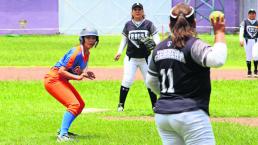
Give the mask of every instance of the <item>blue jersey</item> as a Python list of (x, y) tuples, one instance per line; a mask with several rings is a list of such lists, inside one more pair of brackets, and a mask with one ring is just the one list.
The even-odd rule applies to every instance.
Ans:
[(83, 49), (79, 46), (71, 49), (64, 55), (64, 57), (59, 60), (55, 65), (55, 67), (60, 68), (61, 66), (65, 67), (68, 71), (69, 72), (73, 74), (80, 75), (82, 72), (86, 67), (88, 63), (89, 55), (90, 54), (86, 55), (83, 53)]

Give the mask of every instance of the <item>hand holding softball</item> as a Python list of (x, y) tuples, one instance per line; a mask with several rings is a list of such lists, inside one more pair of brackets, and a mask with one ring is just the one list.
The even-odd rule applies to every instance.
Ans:
[(214, 32), (215, 34), (220, 32), (224, 33), (225, 31), (225, 23), (224, 14), (220, 11), (214, 11), (210, 14), (209, 18), (211, 22), (212, 27), (213, 25)]

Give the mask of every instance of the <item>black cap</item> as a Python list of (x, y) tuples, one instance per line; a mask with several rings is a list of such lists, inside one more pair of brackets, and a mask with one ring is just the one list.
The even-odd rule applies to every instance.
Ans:
[(256, 13), (257, 12), (253, 9), (249, 9), (248, 14), (252, 13)]
[(142, 9), (143, 9), (143, 5), (140, 3), (135, 3), (132, 5), (132, 9), (136, 8), (137, 7), (141, 8)]

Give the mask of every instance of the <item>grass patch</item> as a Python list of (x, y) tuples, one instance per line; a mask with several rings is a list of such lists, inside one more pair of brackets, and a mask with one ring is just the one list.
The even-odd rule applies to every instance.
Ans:
[[(55, 35), (26, 35), (24, 36), (10, 37), (4, 36), (0, 36), (0, 52), (1, 50), (0, 66), (52, 66), (71, 48), (79, 44), (79, 37), (75, 36)], [(91, 51), (90, 62), (89, 62), (91, 66), (122, 66), (122, 61), (114, 63), (113, 58), (118, 48), (120, 41), (120, 36), (104, 36), (100, 38), (100, 43), (97, 48), (93, 48)]]
[(218, 81), (212, 81), (212, 91), (211, 98), (210, 111), (212, 116), (229, 117), (240, 117), (238, 116), (245, 117), (249, 117), (258, 116), (258, 107), (257, 109), (258, 104), (257, 100), (258, 96), (257, 81), (255, 80), (243, 80), (239, 81), (235, 80), (222, 80)]
[[(82, 114), (76, 119), (71, 128), (71, 131), (81, 134), (76, 144), (113, 145), (121, 144), (132, 145), (138, 144), (157, 145), (161, 145), (161, 141), (158, 135), (154, 121), (134, 120), (108, 120), (104, 118), (107, 116), (116, 116), (120, 117), (127, 116), (153, 116), (150, 100), (146, 89), (142, 81), (136, 81), (130, 90), (126, 104), (125, 112), (121, 113), (116, 112), (120, 85), (120, 81), (97, 81), (92, 82), (72, 82), (85, 100), (86, 108), (106, 108), (112, 110), (108, 112), (98, 113)], [(2, 93), (0, 100), (0, 109), (1, 113), (0, 120), (0, 133), (2, 137), (0, 140), (0, 144), (24, 144), (28, 145), (43, 144), (57, 144), (55, 136), (63, 115), (65, 108), (49, 95), (45, 90), (42, 82), (38, 81), (0, 81), (0, 89)], [(250, 92), (246, 92), (247, 88), (253, 88), (255, 85), (255, 81), (212, 81), (213, 89), (211, 104), (211, 116), (229, 116), (233, 117), (242, 116), (258, 117), (258, 114), (256, 109), (257, 105), (257, 91)], [(250, 127), (229, 123), (212, 123), (217, 141), (217, 145), (233, 144), (242, 145), (255, 145), (258, 131), (257, 127)], [(242, 87), (236, 87), (236, 84), (241, 84)], [(249, 105), (251, 109), (245, 108)], [(230, 94), (226, 90), (230, 90)]]
[[(0, 52), (1, 50), (0, 66), (52, 66), (72, 47), (78, 44), (78, 36), (52, 35), (22, 35), (20, 36), (12, 37), (4, 36), (0, 36)], [(113, 58), (116, 53), (120, 43), (121, 39), (119, 35), (117, 36), (100, 36), (100, 42), (97, 48), (92, 48), (89, 64), (91, 66), (120, 67), (123, 65), (123, 58), (125, 54), (125, 49), (119, 62), (114, 62)], [(226, 36), (228, 48), (228, 58), (226, 63), (223, 68), (245, 68), (245, 56), (244, 49), (240, 47), (238, 37), (238, 35), (228, 35)], [(213, 35), (203, 34), (198, 36), (208, 43), (213, 45)]]
[(243, 126), (237, 124), (231, 123), (212, 123), (213, 129), (215, 136), (216, 141), (216, 145), (256, 145), (257, 143), (258, 138), (257, 133), (258, 135), (258, 129), (257, 127), (255, 128)]

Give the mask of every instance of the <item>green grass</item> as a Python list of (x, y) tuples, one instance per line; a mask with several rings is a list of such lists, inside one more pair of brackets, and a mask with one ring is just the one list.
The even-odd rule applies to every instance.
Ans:
[[(36, 35), (28, 35), (26, 36), (15, 36), (17, 37), (0, 36), (0, 52), (1, 50), (0, 66), (52, 66), (71, 48), (79, 44), (79, 38), (76, 36), (52, 35), (34, 36)], [(94, 48), (91, 50), (90, 63), (91, 66), (110, 66), (108, 65), (117, 66), (121, 66), (123, 61), (115, 62), (112, 60), (118, 48), (120, 41), (120, 36), (104, 36), (100, 38), (100, 43), (97, 48)]]
[[(50, 35), (45, 35), (41, 36), (35, 35), (26, 35), (24, 36), (18, 36), (14, 37), (6, 36), (0, 36), (0, 50), (1, 54), (0, 61), (0, 66), (52, 66), (72, 47), (78, 44), (78, 36)], [(90, 62), (89, 63), (90, 67), (96, 67), (100, 66), (109, 67), (121, 67), (123, 64), (123, 58), (125, 54), (125, 49), (119, 62), (114, 62), (113, 58), (116, 53), (121, 39), (119, 35), (117, 36), (100, 36), (100, 42), (98, 47), (91, 50)], [(244, 48), (241, 48), (239, 45), (238, 35), (227, 35), (228, 53), (228, 58), (226, 63), (223, 68), (241, 68), (245, 67), (245, 55)], [(212, 45), (213, 43), (213, 35), (204, 34), (203, 35), (199, 35), (199, 37), (208, 43)]]
[[(130, 90), (126, 104), (125, 112), (121, 113), (116, 112), (120, 83), (120, 81), (89, 81), (85, 82), (72, 82), (85, 100), (86, 108), (103, 108), (110, 109), (110, 111), (103, 113), (82, 114), (76, 119), (71, 128), (71, 131), (81, 134), (76, 144), (109, 145), (119, 145), (123, 144), (130, 145), (162, 145), (158, 135), (154, 121), (135, 121), (108, 120), (104, 118), (107, 116), (153, 116), (151, 109), (151, 104), (144, 85), (142, 81), (136, 81)], [(46, 144), (58, 144), (55, 139), (56, 131), (60, 124), (65, 108), (46, 92), (41, 81), (1, 81), (0, 89), (2, 94), (0, 98), (0, 133), (2, 137), (0, 139), (0, 144), (4, 144), (8, 145), (13, 144), (25, 145)], [(212, 81), (213, 88), (211, 104), (211, 116), (230, 117), (241, 116), (247, 114), (251, 117), (258, 117), (257, 106), (257, 89), (254, 88), (255, 81)], [(217, 141), (217, 145), (255, 145), (257, 140), (258, 127), (250, 127), (229, 123), (212, 123)], [(245, 92), (249, 88), (250, 92)], [(250, 88), (253, 88), (252, 92)]]
[(258, 117), (258, 104), (257, 100), (258, 96), (257, 81), (251, 80), (245, 80), (241, 81), (233, 80), (223, 80), (219, 81), (213, 81), (212, 85), (211, 104), (210, 108), (212, 116), (235, 117), (251, 117), (255, 116)]
[[(127, 116), (153, 116), (150, 100), (147, 94), (147, 91), (142, 81), (136, 81), (131, 88), (127, 98), (125, 112), (121, 113), (116, 112), (117, 105), (120, 86), (120, 81), (96, 81), (92, 82), (73, 82), (73, 83), (85, 100), (86, 108), (104, 108), (110, 111), (103, 113), (81, 114), (75, 121), (71, 127), (71, 131), (81, 134), (76, 144), (109, 145), (161, 145), (161, 141), (158, 135), (154, 121), (107, 120), (105, 117), (110, 116), (114, 117)], [(41, 81), (0, 81), (0, 88), (1, 92), (0, 103), (0, 135), (0, 144), (13, 145), (57, 144), (55, 136), (63, 115), (65, 108), (46, 92)], [(47, 36), (34, 36), (33, 35), (12, 37), (6, 36), (0, 36), (0, 66), (19, 66), (23, 67), (32, 66), (52, 66), (72, 47), (78, 43), (78, 36), (72, 36), (53, 35)], [(212, 90), (210, 108), (211, 117), (258, 117), (258, 104), (257, 100), (258, 96), (257, 82), (253, 80), (233, 81), (212, 81)], [(217, 145), (256, 145), (258, 138), (258, 128), (244, 126), (232, 123), (212, 123), (217, 143)], [(123, 64), (122, 57), (120, 61), (114, 63), (113, 58), (118, 48), (120, 41), (120, 36), (101, 36), (99, 46), (91, 50), (89, 67), (121, 67)], [(239, 46), (238, 35), (227, 35), (228, 53), (228, 58), (224, 68), (245, 68), (245, 56), (244, 49)], [(199, 35), (199, 37), (210, 44), (213, 44), (213, 36), (209, 35)]]
[(242, 126), (237, 124), (231, 123), (212, 123), (213, 129), (215, 135), (216, 141), (216, 145), (257, 145), (258, 141), (258, 135), (257, 137), (258, 132), (258, 128), (256, 127), (257, 128)]

